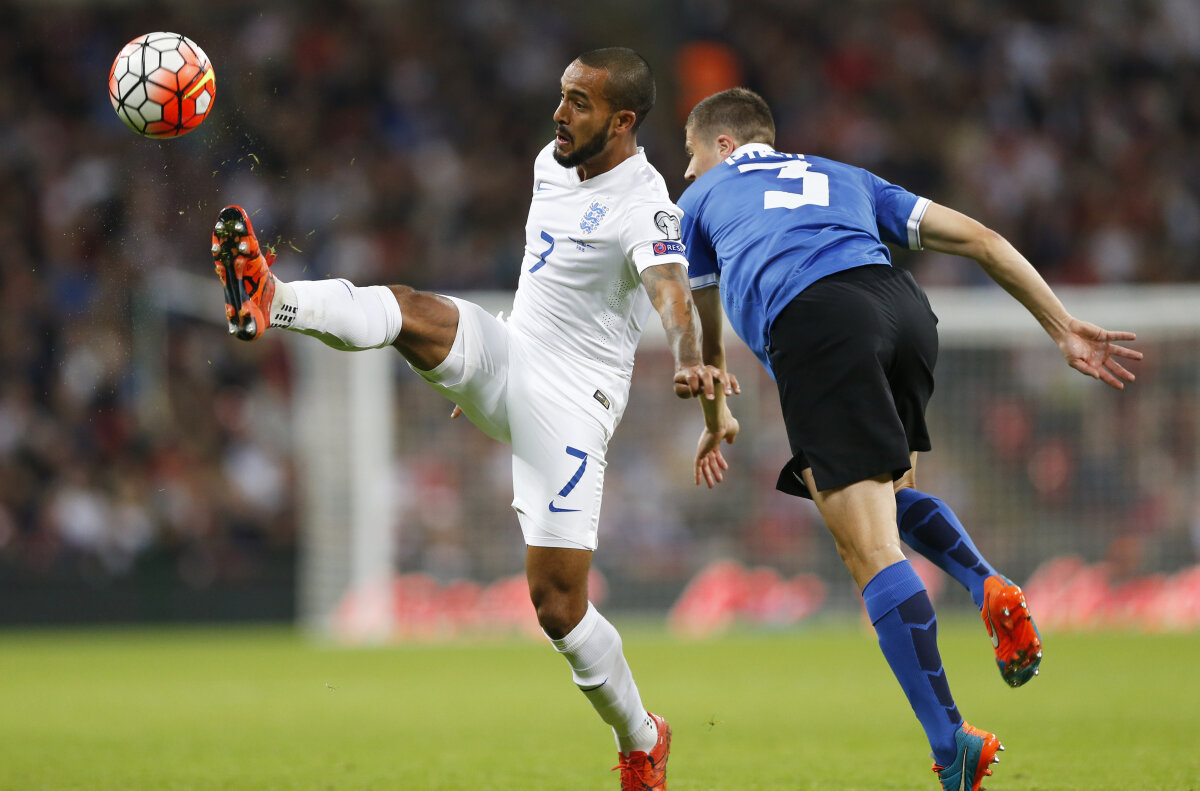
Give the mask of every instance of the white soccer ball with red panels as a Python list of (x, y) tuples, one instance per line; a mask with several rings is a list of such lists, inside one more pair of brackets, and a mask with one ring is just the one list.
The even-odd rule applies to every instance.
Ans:
[(110, 70), (109, 83), (110, 100), (119, 117), (137, 133), (150, 138), (167, 138), (186, 134), (200, 125), (211, 110), (215, 94), (215, 76), (209, 59), (196, 43), (183, 35), (165, 32), (154, 32), (135, 38), (119, 52)]

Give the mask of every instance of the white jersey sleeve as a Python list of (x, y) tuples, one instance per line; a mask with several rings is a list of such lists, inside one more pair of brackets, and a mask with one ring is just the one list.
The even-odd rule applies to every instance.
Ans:
[(684, 246), (681, 240), (680, 225), (681, 212), (674, 204), (669, 202), (649, 202), (628, 207), (623, 213), (620, 229), (621, 245), (639, 273), (651, 265), (677, 263), (686, 269), (688, 265)]

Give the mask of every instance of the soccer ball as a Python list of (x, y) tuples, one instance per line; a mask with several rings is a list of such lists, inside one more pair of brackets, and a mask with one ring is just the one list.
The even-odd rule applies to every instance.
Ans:
[(215, 93), (215, 77), (209, 58), (193, 41), (182, 35), (165, 32), (154, 32), (136, 38), (122, 48), (113, 63), (109, 77), (109, 92), (112, 105), (119, 117), (134, 131), (146, 137), (157, 138), (176, 137), (190, 132), (202, 123), (211, 109)]

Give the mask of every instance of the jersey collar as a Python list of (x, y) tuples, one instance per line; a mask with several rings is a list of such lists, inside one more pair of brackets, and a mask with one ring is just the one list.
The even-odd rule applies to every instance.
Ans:
[(775, 149), (771, 146), (764, 143), (756, 142), (752, 142), (740, 146), (733, 151), (726, 160), (731, 159), (740, 155), (738, 154), (755, 152), (760, 153), (774, 153)]
[(637, 169), (647, 162), (643, 146), (638, 146), (635, 153), (608, 171), (590, 178), (585, 181), (579, 179), (577, 170), (573, 167), (565, 169), (569, 172), (568, 178), (573, 186), (584, 186), (590, 189), (597, 188), (602, 188), (625, 177), (621, 174)]

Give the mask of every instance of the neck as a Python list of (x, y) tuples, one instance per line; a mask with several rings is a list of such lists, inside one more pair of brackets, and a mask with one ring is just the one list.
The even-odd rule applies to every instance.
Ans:
[(582, 181), (598, 176), (611, 170), (637, 153), (637, 144), (635, 139), (623, 136), (620, 140), (615, 140), (595, 156), (576, 167), (577, 174)]

